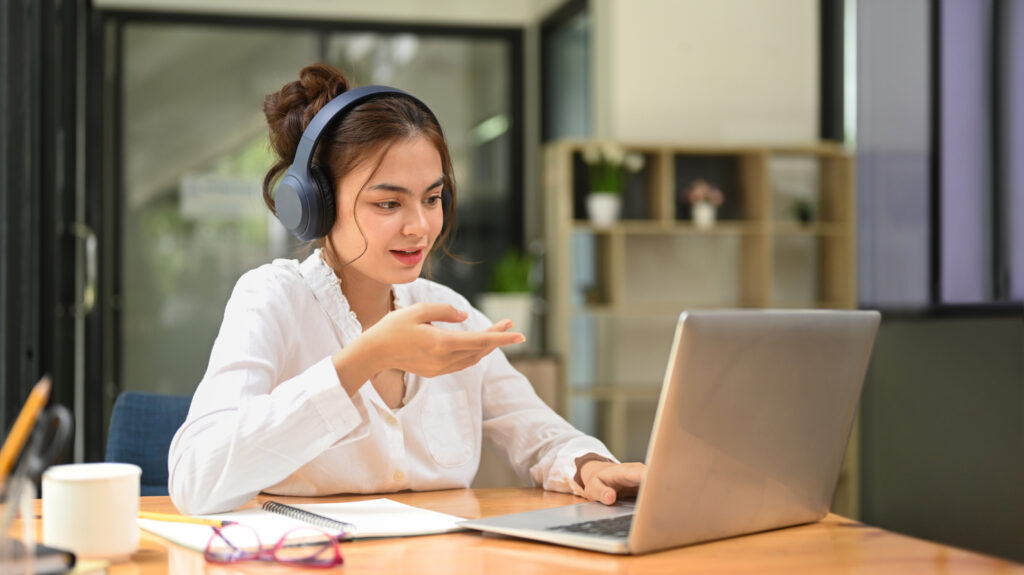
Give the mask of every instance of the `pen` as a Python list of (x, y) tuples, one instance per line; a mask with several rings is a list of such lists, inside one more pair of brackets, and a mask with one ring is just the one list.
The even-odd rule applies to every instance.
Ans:
[(49, 376), (44, 376), (33, 388), (29, 395), (0, 451), (0, 482), (6, 478), (22, 450), (23, 446), (31, 431), (40, 412), (48, 399), (51, 387)]
[(149, 519), (163, 521), (187, 523), (211, 526), (212, 527), (223, 527), (234, 524), (237, 522), (226, 520), (221, 520), (195, 517), (177, 514), (172, 514), (142, 511), (138, 511), (138, 517), (144, 519)]

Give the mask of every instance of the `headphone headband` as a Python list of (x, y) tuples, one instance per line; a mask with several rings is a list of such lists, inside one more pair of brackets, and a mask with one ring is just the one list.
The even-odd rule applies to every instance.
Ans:
[(440, 124), (430, 108), (414, 96), (396, 88), (376, 85), (368, 85), (349, 90), (335, 97), (317, 112), (304, 130), (291, 165), (278, 184), (274, 199), (277, 216), (284, 226), (302, 241), (309, 241), (326, 235), (334, 222), (334, 193), (332, 184), (312, 162), (316, 147), (331, 123), (351, 109), (369, 100), (385, 95), (399, 95), (411, 100), (428, 113), (440, 130)]
[(312, 163), (313, 154), (327, 127), (341, 112), (381, 95), (394, 94), (405, 96), (415, 101), (428, 110), (419, 100), (404, 91), (391, 87), (375, 85), (369, 85), (348, 90), (332, 99), (320, 110), (314, 116), (305, 129), (298, 145), (291, 169), (300, 168), (305, 174), (309, 174), (309, 167)]

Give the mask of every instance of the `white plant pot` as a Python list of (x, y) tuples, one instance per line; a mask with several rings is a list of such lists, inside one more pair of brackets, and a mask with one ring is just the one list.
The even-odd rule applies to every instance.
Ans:
[(700, 229), (709, 229), (715, 227), (717, 207), (709, 202), (699, 202), (693, 205), (692, 212), (693, 224)]
[(487, 292), (479, 295), (477, 303), (479, 310), (490, 319), (492, 323), (505, 319), (510, 319), (513, 323), (512, 331), (523, 333), (527, 342), (501, 347), (506, 354), (526, 353), (532, 338), (533, 295), (529, 293), (503, 293)]
[(616, 223), (619, 219), (621, 207), (621, 197), (619, 194), (607, 192), (592, 192), (587, 197), (587, 207), (588, 217), (593, 225), (597, 227), (609, 227)]

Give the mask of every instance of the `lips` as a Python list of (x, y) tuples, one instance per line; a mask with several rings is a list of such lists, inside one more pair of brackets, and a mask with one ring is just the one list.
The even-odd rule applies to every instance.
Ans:
[(390, 250), (390, 253), (401, 263), (405, 265), (415, 265), (422, 261), (424, 254), (423, 248), (412, 248), (408, 249), (400, 249)]

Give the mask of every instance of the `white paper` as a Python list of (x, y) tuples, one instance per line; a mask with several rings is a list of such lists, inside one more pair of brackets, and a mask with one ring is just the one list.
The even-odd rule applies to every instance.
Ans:
[[(465, 530), (456, 523), (466, 519), (459, 517), (407, 505), (389, 499), (382, 498), (371, 500), (352, 502), (309, 504), (288, 504), (291, 506), (355, 525), (354, 538), (397, 537), (444, 533)], [(290, 530), (299, 527), (309, 527), (307, 523), (258, 508), (253, 508), (226, 513), (200, 516), (205, 518), (234, 521), (254, 528), (265, 545), (272, 545)], [(183, 546), (200, 551), (204, 551), (213, 531), (210, 526), (139, 518), (139, 526), (144, 530)]]

